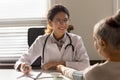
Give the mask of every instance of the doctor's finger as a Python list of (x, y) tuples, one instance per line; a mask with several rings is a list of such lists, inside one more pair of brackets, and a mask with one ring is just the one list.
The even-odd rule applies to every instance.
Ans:
[(21, 65), (21, 71), (26, 74), (30, 72), (32, 68), (30, 65), (24, 63), (22, 64)]
[(24, 67), (27, 69), (23, 70), (24, 75), (25, 74), (31, 73), (29, 72), (33, 69), (32, 68), (31, 66), (26, 66)]

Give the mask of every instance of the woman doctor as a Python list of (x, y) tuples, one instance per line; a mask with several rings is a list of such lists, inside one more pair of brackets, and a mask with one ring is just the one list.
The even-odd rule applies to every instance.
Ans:
[(39, 36), (32, 45), (29, 49), (27, 54), (22, 55), (20, 59), (16, 62), (15, 67), (15, 69), (20, 71), (26, 74), (27, 74), (31, 71), (32, 67), (30, 66), (40, 55), (42, 58), (42, 63), (43, 63), (41, 67), (43, 70), (47, 70), (52, 69), (57, 67), (57, 65), (62, 65), (78, 70), (82, 70), (88, 67), (89, 65), (89, 58), (87, 54), (87, 52), (85, 48), (81, 37), (75, 34), (69, 33), (67, 31), (69, 23), (69, 19), (70, 15), (69, 12), (66, 7), (65, 7), (61, 5), (55, 5), (55, 6), (51, 8), (48, 12), (47, 16), (48, 24), (46, 32), (45, 30), (45, 35)]

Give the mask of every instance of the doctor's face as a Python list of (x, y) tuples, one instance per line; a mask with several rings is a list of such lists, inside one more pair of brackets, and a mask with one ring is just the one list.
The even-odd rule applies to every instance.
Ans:
[(61, 35), (62, 37), (67, 30), (69, 22), (68, 15), (66, 13), (62, 12), (58, 12), (54, 17), (52, 21), (50, 21), (50, 23), (52, 27), (54, 34), (55, 35), (57, 36), (58, 34), (60, 36)]

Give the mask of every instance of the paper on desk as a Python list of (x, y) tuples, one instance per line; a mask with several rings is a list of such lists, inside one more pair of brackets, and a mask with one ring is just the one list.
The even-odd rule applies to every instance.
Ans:
[[(45, 79), (49, 80), (47, 79), (52, 80), (71, 80), (67, 78), (60, 73), (58, 72), (52, 72), (54, 71), (50, 72), (46, 71), (48, 72), (42, 72), (42, 73), (38, 78), (37, 80), (47, 80)], [(33, 78), (37, 78), (36, 77), (40, 72), (31, 71), (30, 75), (32, 75), (29, 77)]]

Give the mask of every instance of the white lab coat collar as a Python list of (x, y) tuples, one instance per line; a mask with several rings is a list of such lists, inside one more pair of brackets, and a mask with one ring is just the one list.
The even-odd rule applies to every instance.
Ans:
[(53, 31), (50, 36), (51, 40), (51, 42), (55, 43), (58, 42), (62, 41), (64, 43), (65, 42), (67, 37), (66, 33), (65, 33), (63, 38), (58, 41), (54, 38), (53, 33)]

